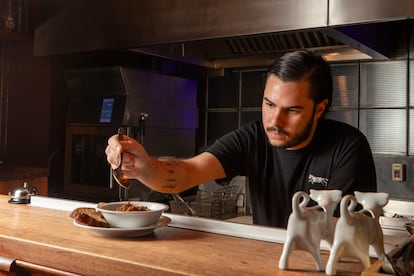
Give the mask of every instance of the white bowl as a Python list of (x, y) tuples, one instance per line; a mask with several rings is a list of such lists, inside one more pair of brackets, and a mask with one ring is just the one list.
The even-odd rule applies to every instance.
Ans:
[[(102, 203), (98, 205), (96, 209), (99, 211), (101, 211), (106, 220), (110, 223), (112, 227), (127, 228), (132, 228), (147, 227), (156, 224), (160, 217), (164, 211), (168, 210), (168, 205), (160, 203), (155, 202), (135, 201), (123, 201), (119, 202)], [(129, 203), (138, 206), (144, 206), (150, 209), (147, 211), (116, 211), (116, 209), (122, 205)]]

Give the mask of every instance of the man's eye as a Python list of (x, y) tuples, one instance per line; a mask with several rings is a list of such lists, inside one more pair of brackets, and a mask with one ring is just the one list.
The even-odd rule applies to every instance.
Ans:
[(265, 102), (266, 105), (270, 107), (273, 107), (274, 105), (274, 104), (269, 102)]
[(295, 114), (300, 112), (300, 110), (298, 109), (292, 108), (288, 110), (290, 114), (291, 113), (294, 113)]

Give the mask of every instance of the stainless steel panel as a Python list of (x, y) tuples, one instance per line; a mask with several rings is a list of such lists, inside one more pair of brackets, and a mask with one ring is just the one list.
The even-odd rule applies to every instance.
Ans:
[(322, 27), (327, 26), (327, 12), (328, 0), (299, 0), (279, 1), (269, 0), (263, 1), (227, 0), (182, 0), (178, 1), (162, 0), (152, 1), (118, 0), (99, 1), (93, 0), (89, 1), (77, 0), (59, 14), (35, 30), (34, 54), (38, 56), (81, 51), (87, 51), (107, 49), (132, 48), (141, 46), (176, 42), (228, 37), (302, 29)]
[[(150, 118), (147, 122), (147, 127), (174, 128), (197, 128), (197, 115), (196, 96), (197, 84), (195, 80), (181, 78), (123, 67), (116, 66), (114, 67), (88, 68), (67, 70), (66, 75), (69, 90), (72, 95), (69, 108), (68, 123), (75, 124), (110, 124), (132, 126), (138, 126), (141, 112), (150, 113)], [(114, 100), (112, 113), (109, 122), (101, 122), (99, 116), (104, 98)]]
[(409, 105), (412, 109), (414, 106), (414, 69), (414, 60), (410, 60), (409, 63)]
[(410, 0), (333, 0), (329, 0), (329, 21), (328, 25), (331, 26), (357, 23), (378, 22), (390, 21), (394, 20), (412, 18), (414, 17), (414, 1)]
[(333, 91), (332, 108), (358, 108), (358, 64), (354, 63), (348, 64), (332, 65), (331, 69), (332, 73), (333, 83)]
[(232, 68), (265, 66), (269, 66), (279, 56), (286, 52), (301, 49), (308, 49), (314, 51), (319, 50), (325, 52), (339, 50), (343, 53), (343, 51), (349, 48), (341, 42), (333, 38), (326, 33), (326, 28), (313, 29), (279, 32), (233, 37), (165, 44), (130, 49), (130, 51), (191, 63), (213, 68)]
[(414, 109), (410, 108), (409, 111), (409, 137), (408, 150), (408, 154), (410, 155), (414, 155)]
[(399, 61), (375, 62), (362, 63), (360, 69), (360, 106), (363, 108), (405, 108), (407, 105), (407, 62), (403, 60)]
[(406, 133), (407, 125), (407, 111), (403, 109), (369, 109), (360, 111), (360, 129), (366, 136), (370, 144), (373, 153), (380, 154), (398, 154), (402, 155), (406, 154), (407, 148), (407, 137)]
[(343, 122), (351, 125), (355, 127), (356, 128), (358, 128), (358, 111), (356, 110), (330, 110), (327, 114), (326, 116), (327, 118)]

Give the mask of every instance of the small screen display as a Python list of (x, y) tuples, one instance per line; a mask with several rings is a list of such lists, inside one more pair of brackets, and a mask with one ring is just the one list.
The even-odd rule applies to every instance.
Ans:
[(102, 104), (100, 119), (100, 123), (110, 123), (112, 119), (112, 116), (114, 104), (114, 98), (104, 98)]

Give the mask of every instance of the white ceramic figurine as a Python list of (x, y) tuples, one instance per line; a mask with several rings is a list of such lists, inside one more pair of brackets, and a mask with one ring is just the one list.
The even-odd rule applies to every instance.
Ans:
[(384, 212), (383, 208), (388, 202), (389, 197), (388, 193), (380, 192), (363, 192), (355, 191), (354, 193), (358, 203), (362, 205), (364, 210), (368, 210), (372, 212), (375, 217), (379, 220), (379, 218)]
[(363, 206), (363, 210), (359, 211), (354, 211), (358, 202), (356, 197), (352, 195), (345, 195), (341, 201), (340, 208), (341, 215), (337, 222), (336, 227), (333, 246), (332, 246), (325, 273), (329, 275), (336, 275), (336, 263), (340, 257), (352, 257), (360, 260), (365, 268), (370, 267), (369, 246), (372, 245), (378, 257), (384, 254), (384, 243), (382, 230), (379, 221), (379, 217), (382, 213), (382, 209), (388, 202), (388, 194), (384, 193), (367, 193), (355, 192), (360, 202)]
[[(296, 192), (292, 199), (292, 212), (290, 215), (287, 228), (287, 237), (279, 263), (279, 269), (288, 269), (288, 260), (292, 251), (297, 250), (303, 250), (309, 252), (314, 259), (316, 267), (319, 271), (323, 271), (324, 267), (320, 255), (320, 244), (321, 240), (326, 240), (331, 246), (334, 235), (333, 213), (337, 205), (341, 201), (342, 192), (338, 190), (312, 190), (310, 192), (310, 196), (306, 193), (302, 191)], [(319, 204), (311, 207), (307, 206), (311, 198)]]

